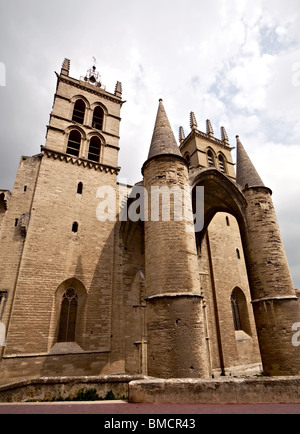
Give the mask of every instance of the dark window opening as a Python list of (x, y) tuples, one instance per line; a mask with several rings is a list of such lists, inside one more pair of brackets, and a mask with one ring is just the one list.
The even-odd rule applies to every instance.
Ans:
[(240, 260), (241, 259), (240, 250), (238, 249), (236, 249), (237, 258)]
[(186, 162), (188, 165), (189, 167), (191, 162), (190, 161), (190, 156), (187, 152), (184, 157)]
[(5, 291), (0, 291), (0, 319), (1, 321), (4, 311), (4, 310), (8, 295), (8, 291), (4, 290)]
[(85, 110), (86, 108), (85, 104), (83, 100), (79, 99), (80, 100), (77, 100), (74, 106), (73, 114), (72, 119), (75, 122), (82, 124), (84, 123)]
[(220, 154), (218, 158), (219, 162), (219, 166), (220, 170), (222, 173), (226, 173), (226, 169), (224, 157), (221, 155)]
[(24, 188), (24, 192), (28, 191), (27, 190), (27, 186), (25, 184)]
[(77, 233), (78, 231), (79, 226), (77, 222), (74, 222), (72, 226), (72, 231), (73, 233)]
[(236, 295), (233, 292), (231, 299), (232, 312), (233, 316), (234, 324), (235, 331), (239, 331), (243, 330), (242, 327), (240, 312), (239, 305)]
[(72, 288), (70, 288), (64, 293), (62, 301), (59, 326), (58, 342), (74, 342), (75, 340), (76, 321), (77, 313), (78, 301), (78, 297), (76, 291)]
[(92, 125), (92, 127), (96, 129), (101, 130), (103, 129), (103, 124), (104, 114), (103, 109), (99, 106), (97, 106), (94, 111)]
[(16, 217), (14, 226), (17, 227), (19, 223), (19, 219), (17, 218)]
[(74, 156), (78, 157), (81, 143), (81, 134), (76, 130), (74, 130), (70, 132), (67, 148), (67, 153)]
[(234, 328), (236, 332), (242, 331), (250, 336), (252, 336), (251, 324), (250, 323), (248, 309), (247, 305), (248, 303), (245, 295), (240, 288), (235, 288), (232, 293), (231, 298), (231, 302), (232, 312), (233, 318)]
[(82, 195), (83, 191), (83, 184), (84, 183), (80, 182), (78, 184), (77, 190), (77, 194), (78, 194)]
[(209, 167), (215, 167), (214, 157), (212, 151), (209, 150), (207, 153), (208, 163)]
[(230, 226), (230, 221), (228, 215), (226, 218), (226, 223), (229, 228)]
[(99, 162), (100, 156), (101, 141), (100, 140), (98, 137), (94, 136), (90, 141), (88, 157), (88, 159), (97, 162)]

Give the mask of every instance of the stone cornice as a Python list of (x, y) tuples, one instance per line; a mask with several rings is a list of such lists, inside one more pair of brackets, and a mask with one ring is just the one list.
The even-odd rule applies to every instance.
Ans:
[(51, 158), (55, 160), (65, 161), (66, 163), (70, 163), (74, 165), (81, 166), (85, 168), (92, 169), (102, 172), (107, 173), (114, 174), (118, 175), (120, 171), (121, 167), (115, 167), (95, 162), (81, 158), (72, 156), (67, 154), (52, 150), (43, 146), (42, 145), (41, 150), (42, 156), (46, 156), (47, 158)]
[(148, 301), (166, 298), (196, 298), (201, 299), (205, 298), (200, 294), (198, 294), (187, 292), (179, 292), (177, 293), (168, 293), (152, 295), (145, 298), (146, 301)]
[(251, 302), (252, 304), (264, 302), (268, 302), (286, 300), (298, 300), (297, 296), (295, 295), (296, 296), (289, 295), (285, 295), (287, 296), (279, 296), (267, 297), (259, 299), (252, 300)]
[(59, 80), (64, 83), (68, 84), (81, 90), (86, 91), (95, 95), (100, 96), (103, 98), (119, 104), (122, 106), (125, 102), (120, 99), (112, 94), (110, 94), (106, 91), (100, 88), (97, 91), (97, 88), (92, 88), (88, 86), (83, 84), (78, 80), (70, 78), (71, 77), (62, 76), (57, 73), (56, 73), (58, 80)]
[(201, 138), (209, 142), (219, 146), (223, 148), (223, 149), (230, 150), (234, 149), (234, 147), (230, 147), (229, 143), (216, 138), (211, 136), (211, 135), (205, 133), (198, 130), (193, 130), (180, 146), (181, 151), (190, 141), (191, 141), (194, 136)]

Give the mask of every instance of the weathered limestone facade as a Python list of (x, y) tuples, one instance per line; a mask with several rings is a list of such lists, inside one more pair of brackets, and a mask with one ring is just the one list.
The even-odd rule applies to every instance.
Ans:
[[(191, 130), (188, 137), (180, 127), (180, 147), (176, 142), (162, 102), (160, 101), (148, 158), (142, 169), (143, 180), (134, 187), (120, 185), (117, 180), (120, 169), (118, 165), (119, 133), (123, 101), (121, 83), (117, 82), (114, 94), (103, 88), (95, 66), (80, 81), (69, 76), (70, 62), (66, 59), (57, 78), (57, 86), (45, 144), (38, 155), (21, 158), (13, 193), (0, 189), (0, 319), (6, 332), (0, 355), (0, 384), (37, 377), (94, 376), (115, 374), (146, 375), (161, 378), (210, 378), (214, 376), (258, 373), (263, 370), (268, 375), (300, 375), (300, 353), (292, 344), (292, 325), (299, 321), (299, 306), (291, 278), (269, 189), (264, 186), (238, 138), (236, 176), (226, 129), (221, 128), (221, 139), (215, 138), (211, 123), (207, 121), (207, 133), (199, 132), (195, 115), (191, 112)], [(165, 221), (160, 205), (161, 199), (153, 196), (153, 188), (177, 188), (180, 194), (192, 187), (193, 194), (187, 208), (189, 212), (180, 220), (173, 209), (170, 221)], [(204, 228), (194, 233), (192, 214), (197, 208), (195, 189), (200, 186), (204, 187)], [(107, 208), (119, 211), (118, 202), (123, 202), (122, 212), (113, 219), (99, 220), (99, 206), (106, 198), (99, 193), (102, 186), (112, 193), (112, 204), (107, 201)], [(139, 211), (158, 206), (158, 218), (130, 219), (130, 208), (139, 192)]]

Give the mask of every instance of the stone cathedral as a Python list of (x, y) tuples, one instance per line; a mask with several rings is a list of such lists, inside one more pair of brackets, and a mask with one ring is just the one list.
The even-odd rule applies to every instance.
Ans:
[[(221, 127), (221, 138), (216, 138), (210, 120), (206, 132), (199, 131), (195, 114), (190, 115), (191, 130), (187, 136), (181, 127), (177, 144), (161, 99), (156, 118), (149, 120), (154, 126), (149, 155), (142, 168), (141, 181), (134, 187), (118, 183), (121, 111), (123, 103), (121, 82), (117, 82), (114, 92), (107, 92), (94, 65), (80, 80), (70, 77), (70, 61), (66, 58), (57, 79), (57, 86), (44, 145), (33, 157), (21, 157), (13, 191), (0, 190), (0, 314), (2, 337), (0, 341), (0, 384), (38, 377), (83, 376), (99, 376), (111, 374), (139, 374), (160, 378), (210, 378), (222, 375), (235, 376), (262, 373), (271, 376), (291, 376), (300, 374), (299, 350), (292, 345), (293, 324), (299, 322), (299, 308), (272, 201), (272, 191), (264, 185), (238, 137), (236, 171), (231, 154), (232, 149), (225, 129)], [(204, 226), (199, 230), (186, 231), (187, 221), (174, 219), (165, 221), (160, 217), (157, 221), (127, 218), (99, 221), (96, 211), (100, 201), (97, 192), (100, 186), (109, 186), (119, 200), (120, 191), (126, 192), (125, 205), (134, 199), (136, 186), (143, 186), (151, 202), (152, 187), (190, 188), (192, 193), (189, 197), (191, 212), (197, 207), (196, 187), (204, 187)]]

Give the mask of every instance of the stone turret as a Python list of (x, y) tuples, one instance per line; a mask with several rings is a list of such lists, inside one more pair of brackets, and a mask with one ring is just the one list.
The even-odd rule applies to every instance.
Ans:
[(238, 135), (237, 138), (237, 182), (243, 189), (247, 186), (248, 187), (264, 187), (264, 184), (259, 175), (243, 146)]
[(210, 137), (214, 137), (214, 131), (210, 120), (207, 120), (206, 123), (206, 134)]
[(61, 71), (61, 75), (68, 76), (69, 76), (70, 66), (70, 60), (66, 58), (65, 58), (63, 63), (62, 66)]
[(237, 138), (237, 182), (242, 187), (244, 195), (247, 201), (245, 239), (245, 253), (251, 288), (252, 301), (261, 353), (265, 374), (274, 376), (287, 375), (300, 375), (300, 350), (292, 345), (293, 325), (299, 321), (299, 303), (294, 288), (271, 196), (271, 190), (265, 186), (245, 150), (238, 136)]
[[(148, 375), (160, 378), (192, 378), (206, 377), (208, 373), (206, 356), (203, 317), (203, 299), (201, 295), (194, 230), (187, 231), (187, 227), (193, 228), (193, 219), (181, 218), (176, 214), (174, 202), (183, 198), (185, 189), (189, 187), (188, 170), (186, 163), (180, 152), (164, 108), (162, 100), (160, 102), (148, 159), (143, 166), (144, 184), (149, 196), (149, 209), (152, 213), (145, 225), (145, 251), (147, 307), (146, 312), (148, 351)], [(171, 205), (171, 211), (168, 222), (164, 207), (169, 198)], [(154, 218), (154, 213), (159, 208), (158, 218)], [(170, 195), (170, 188), (175, 195)], [(191, 202), (189, 208), (191, 216)], [(163, 194), (154, 194), (158, 191)], [(172, 205), (175, 210), (172, 214)]]

